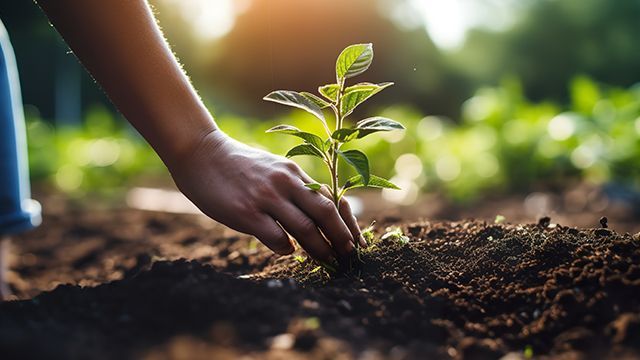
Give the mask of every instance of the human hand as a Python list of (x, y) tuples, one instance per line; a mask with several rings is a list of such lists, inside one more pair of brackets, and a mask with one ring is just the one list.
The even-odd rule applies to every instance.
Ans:
[(293, 253), (294, 247), (286, 233), (291, 234), (311, 257), (323, 261), (330, 260), (333, 256), (348, 257), (354, 249), (354, 239), (361, 245), (366, 245), (347, 201), (342, 199), (339, 212), (328, 195), (328, 188), (319, 193), (306, 188), (304, 184), (313, 181), (295, 163), (285, 158), (248, 146), (229, 137), (220, 131), (215, 130), (203, 138), (180, 163), (169, 166), (174, 180), (179, 188), (200, 210), (213, 219), (241, 232), (253, 235), (274, 252), (283, 255)]

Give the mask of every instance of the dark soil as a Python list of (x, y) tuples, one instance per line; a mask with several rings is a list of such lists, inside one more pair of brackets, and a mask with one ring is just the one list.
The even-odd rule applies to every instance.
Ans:
[[(301, 358), (486, 359), (536, 357), (602, 359), (640, 359), (640, 239), (629, 234), (621, 235), (609, 228), (577, 229), (553, 224), (553, 219), (526, 226), (477, 221), (398, 224), (409, 238), (407, 245), (392, 239), (378, 240), (361, 254), (361, 261), (354, 272), (328, 277), (325, 270), (308, 261), (301, 263), (292, 256), (275, 257), (253, 239), (225, 229), (202, 217), (125, 210), (48, 214), (44, 226), (15, 240), (11, 286), (21, 300), (0, 304), (0, 359), (161, 359), (258, 358), (291, 359)], [(392, 223), (381, 222), (376, 229), (378, 239)]]

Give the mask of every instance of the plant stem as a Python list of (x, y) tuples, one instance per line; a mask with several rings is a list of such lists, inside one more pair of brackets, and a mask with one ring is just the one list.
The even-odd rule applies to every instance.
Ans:
[[(339, 204), (340, 198), (339, 194), (339, 190), (338, 157), (338, 151), (341, 143), (337, 140), (333, 139), (332, 144), (332, 156), (330, 168), (332, 180), (332, 189), (331, 189), (333, 200), (335, 205), (339, 210)], [(343, 93), (344, 83), (344, 79), (339, 82), (339, 90), (337, 96), (336, 106), (334, 109), (336, 120), (336, 130), (342, 129), (343, 118), (341, 112), (341, 105)]]
[(338, 183), (337, 152), (337, 147), (335, 143), (334, 142), (334, 147), (333, 154), (331, 170), (332, 174), (332, 194), (334, 203), (337, 209), (338, 207), (339, 209), (338, 187)]

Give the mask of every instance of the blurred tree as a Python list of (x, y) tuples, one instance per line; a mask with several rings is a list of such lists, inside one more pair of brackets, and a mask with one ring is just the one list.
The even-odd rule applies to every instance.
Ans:
[[(44, 118), (51, 119), (58, 115), (75, 117), (81, 111), (78, 107), (83, 108), (96, 102), (110, 104), (103, 93), (94, 83), (91, 77), (86, 73), (57, 33), (49, 24), (47, 18), (33, 1), (1, 1), (0, 6), (0, 17), (8, 31), (16, 57), (21, 83), (23, 103), (33, 105), (30, 109), (37, 109)], [(81, 93), (70, 94), (66, 97), (65, 91), (81, 91)], [(63, 122), (76, 119), (58, 119)]]
[(470, 32), (463, 48), (452, 56), (452, 60), (461, 71), (471, 77), (476, 84), (496, 84), (505, 75), (514, 74), (521, 78), (528, 96), (534, 99), (555, 99), (563, 102), (568, 100), (568, 82), (578, 74), (586, 74), (603, 83), (621, 86), (629, 86), (640, 80), (640, 43), (636, 38), (640, 31), (640, 2), (635, 0), (614, 1), (602, 0), (541, 0), (530, 2), (513, 28), (500, 32), (477, 29)]
[[(452, 54), (443, 53), (436, 48), (422, 27), (402, 26), (414, 20), (393, 15), (393, 7), (405, 4), (407, 0), (305, 0), (248, 0), (251, 6), (236, 19), (235, 26), (224, 39), (198, 39), (194, 34), (192, 20), (179, 10), (176, 4), (190, 0), (150, 0), (155, 7), (166, 36), (205, 100), (219, 111), (255, 115), (261, 118), (282, 108), (260, 101), (263, 95), (276, 88), (310, 90), (333, 79), (333, 63), (339, 51), (347, 44), (357, 42), (374, 42), (376, 59), (370, 73), (374, 81), (395, 81), (397, 86), (379, 95), (379, 104), (385, 105), (398, 102), (415, 104), (425, 113), (447, 115), (457, 118), (461, 103), (478, 87), (498, 84), (505, 75), (515, 75), (520, 78), (526, 95), (534, 100), (545, 99), (569, 101), (567, 85), (576, 74), (585, 74), (599, 82), (626, 87), (640, 80), (640, 43), (633, 38), (640, 33), (640, 2), (636, 0), (530, 0), (517, 4), (522, 8), (513, 28), (498, 32), (480, 29), (471, 31), (463, 48)], [(0, 1), (0, 16), (9, 31), (15, 50), (21, 77), (24, 102), (36, 106), (44, 117), (52, 118), (57, 114), (73, 114), (73, 100), (66, 101), (64, 93), (78, 87), (61, 86), (73, 81), (75, 74), (80, 74), (81, 106), (83, 110), (95, 102), (110, 104), (102, 92), (81, 68), (41, 11), (30, 1)]]
[(216, 87), (215, 96), (249, 114), (254, 114), (282, 109), (259, 100), (273, 89), (296, 89), (315, 92), (318, 85), (335, 82), (334, 64), (338, 54), (347, 44), (369, 42), (374, 43), (375, 59), (369, 73), (372, 82), (393, 81), (397, 84), (393, 89), (380, 94), (379, 103), (410, 102), (430, 113), (442, 113), (450, 115), (455, 112), (466, 93), (463, 80), (452, 75), (439, 52), (423, 28), (408, 30), (398, 28), (388, 17), (381, 13), (381, 8), (369, 0), (312, 0), (308, 1), (288, 0), (259, 0), (253, 2), (246, 12), (238, 17), (234, 28), (221, 42), (218, 55), (209, 68), (208, 76)]

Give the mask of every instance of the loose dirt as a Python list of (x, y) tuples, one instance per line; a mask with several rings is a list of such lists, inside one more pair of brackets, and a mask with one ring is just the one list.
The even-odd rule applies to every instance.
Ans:
[[(250, 237), (241, 236), (198, 216), (175, 215), (125, 210), (48, 214), (44, 226), (15, 240), (11, 285), (20, 300), (0, 304), (0, 358), (5, 359), (153, 359), (264, 358), (281, 359), (312, 358), (473, 359), (570, 358), (601, 359), (640, 358), (640, 239), (630, 234), (619, 234), (608, 228), (579, 229), (553, 224), (553, 219), (533, 224), (501, 224), (472, 220), (460, 222), (380, 222), (376, 228), (376, 241), (362, 253), (357, 269), (347, 274), (331, 275), (315, 264), (293, 256), (277, 257)], [(410, 240), (406, 244), (393, 239), (379, 240), (387, 228), (398, 225)]]

